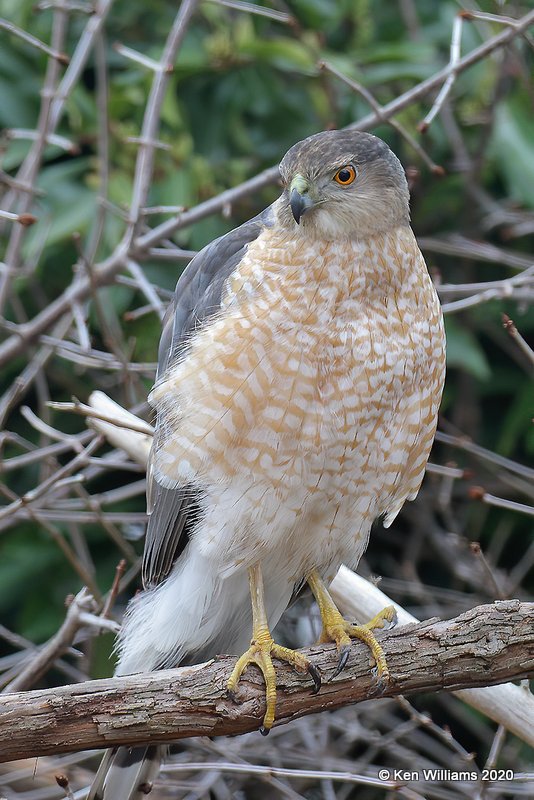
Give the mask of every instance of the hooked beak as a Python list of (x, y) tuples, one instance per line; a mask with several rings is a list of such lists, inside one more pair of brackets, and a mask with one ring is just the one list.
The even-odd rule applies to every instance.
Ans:
[(293, 179), (290, 185), (289, 192), (290, 205), (293, 216), (298, 225), (302, 215), (314, 205), (314, 201), (309, 194), (309, 185), (306, 179), (298, 173)]

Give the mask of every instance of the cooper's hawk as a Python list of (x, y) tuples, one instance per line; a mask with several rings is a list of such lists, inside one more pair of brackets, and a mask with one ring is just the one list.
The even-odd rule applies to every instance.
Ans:
[[(367, 626), (352, 627), (342, 618), (325, 588), (343, 562), (355, 568), (366, 547), (372, 522), (380, 516), (388, 527), (406, 501), (417, 495), (433, 439), (444, 377), (445, 343), (439, 302), (409, 223), (409, 194), (402, 165), (384, 142), (368, 133), (329, 130), (293, 145), (279, 165), (285, 191), (265, 212), (209, 245), (192, 260), (180, 279), (161, 338), (157, 380), (150, 399), (156, 411), (156, 430), (149, 473), (149, 520), (143, 565), (144, 591), (131, 602), (119, 643), (119, 676), (205, 660), (221, 652), (244, 653), (228, 681), (232, 692), (249, 662), (257, 662), (266, 677), (267, 697), (264, 732), (273, 724), (276, 694), (273, 655), (309, 671), (318, 690), (320, 675), (302, 655), (274, 644), (270, 632), (302, 583), (308, 581), (321, 609), (324, 639), (336, 640), (343, 668), (350, 635), (365, 639), (375, 656), (380, 680), (387, 680), (387, 665), (371, 629), (391, 620), (390, 608)], [(147, 781), (157, 748), (120, 749), (106, 758), (91, 797), (119, 800), (141, 797), (138, 786)]]

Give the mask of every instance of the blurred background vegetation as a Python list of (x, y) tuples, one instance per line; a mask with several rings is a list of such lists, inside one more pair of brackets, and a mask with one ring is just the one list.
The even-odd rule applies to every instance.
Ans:
[[(532, 274), (507, 284), (534, 263), (533, 40), (527, 33), (460, 73), (443, 108), (423, 136), (416, 128), (432, 105), (435, 92), (405, 106), (394, 118), (425, 148), (426, 160), (387, 122), (371, 128), (388, 142), (407, 168), (412, 189), (412, 223), (447, 308), (448, 374), (439, 430), (453, 438), (436, 443), (431, 461), (468, 470), (460, 480), (430, 474), (419, 497), (387, 532), (377, 525), (361, 572), (383, 576), (383, 589), (418, 616), (449, 615), (500, 596), (532, 597), (534, 552), (531, 515), (481, 502), (471, 488), (479, 485), (492, 495), (529, 505), (533, 496), (532, 475), (526, 466), (534, 453), (531, 362), (502, 325), (503, 312), (512, 318), (524, 338), (534, 331)], [(279, 16), (243, 12), (241, 3), (200, 2), (185, 36), (161, 106), (159, 141), (147, 204), (157, 210), (139, 221), (139, 233), (173, 216), (166, 206), (190, 208), (276, 164), (291, 144), (319, 130), (353, 124), (372, 110), (363, 96), (318, 63), (324, 61), (369, 90), (382, 106), (447, 65), (457, 2), (416, 0), (277, 0), (258, 4)], [(158, 62), (178, 5), (170, 0), (116, 1), (110, 5), (102, 30), (67, 101), (55, 133), (63, 138), (46, 143), (34, 183), (37, 191), (28, 209), (37, 221), (21, 233), (20, 254), (0, 323), (5, 339), (59, 297), (79, 273), (113, 254), (126, 231), (140, 134), (153, 72), (125, 56), (122, 45)], [(53, 430), (37, 429), (25, 405), (46, 424), (81, 441), (87, 428), (84, 418), (50, 410), (47, 400), (87, 399), (91, 391), (100, 388), (124, 406), (142, 409), (152, 382), (161, 323), (135, 279), (123, 280), (97, 290), (78, 309), (86, 322), (44, 335), (1, 368), (0, 383), (2, 422), (2, 492), (6, 505), (39, 485), (73, 457), (75, 450), (22, 458), (54, 443)], [(142, 551), (143, 477), (131, 462), (120, 463), (105, 443), (77, 487), (55, 490), (33, 506), (44, 513), (36, 517), (23, 508), (0, 519), (0, 661), (8, 681), (20, 670), (27, 642), (44, 643), (62, 623), (65, 596), (78, 591), (83, 582), (61, 544), (65, 541), (103, 594), (109, 590), (119, 557)], [(0, 30), (0, 183), (16, 212), (12, 182), (34, 143), (48, 57), (9, 30), (12, 24), (49, 44), (54, 14), (66, 7), (63, 51), (72, 57), (93, 9), (91, 2), (37, 3), (32, 0), (3, 0), (1, 12), (8, 25)], [(174, 233), (164, 245), (172, 257), (139, 253), (143, 274), (166, 303), (188, 255), (258, 212), (278, 196), (279, 186), (269, 185)], [(437, 721), (451, 725), (466, 750), (476, 750), (483, 764), (493, 740), (493, 725), (473, 712), (453, 710), (443, 699), (422, 698), (419, 707), (430, 710)], [(111, 673), (110, 636), (80, 644), (82, 671), (94, 677)], [(504, 29), (487, 17), (463, 23), (461, 45), (463, 55)], [(104, 510), (125, 546), (119, 547), (102, 521), (74, 514), (115, 489)], [(532, 3), (466, 2), (470, 10), (521, 18)], [(456, 308), (455, 302), (486, 288), (456, 291), (450, 286), (496, 282), (493, 298)], [(373, 722), (372, 709), (350, 711), (374, 729), (391, 732), (403, 715), (389, 706), (381, 713), (392, 723)], [(511, 737), (501, 759), (523, 769), (533, 754)], [(0, 218), (0, 247), (8, 268), (14, 223)], [(323, 796), (323, 784), (312, 784), (298, 797), (353, 797), (337, 787)], [(136, 586), (135, 568), (117, 606), (117, 616)], [(46, 686), (66, 679), (53, 669), (39, 683)], [(49, 346), (43, 368), (26, 374)], [(468, 450), (471, 442), (491, 452), (489, 456)], [(472, 551), (469, 543), (480, 542), (484, 558)], [(257, 797), (247, 785), (241, 783), (242, 796)], [(430, 161), (444, 168), (442, 177), (429, 167)], [(120, 494), (120, 488), (136, 483), (137, 490)], [(116, 355), (108, 365), (98, 354)], [(343, 758), (356, 758), (347, 744)]]

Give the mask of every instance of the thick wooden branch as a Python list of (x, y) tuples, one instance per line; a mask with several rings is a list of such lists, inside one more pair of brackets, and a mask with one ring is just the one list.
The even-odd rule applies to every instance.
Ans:
[[(141, 675), (87, 682), (58, 688), (0, 696), (0, 762), (112, 745), (170, 741), (193, 736), (234, 735), (258, 729), (264, 712), (264, 690), (261, 675), (255, 667), (250, 668), (240, 684), (240, 704), (235, 704), (226, 696), (225, 683), (235, 659), (226, 655), (207, 664)], [(510, 600), (477, 607), (450, 621), (432, 620), (377, 634), (385, 651), (391, 674), (391, 683), (381, 696), (407, 695), (444, 689), (453, 690), (483, 686), (534, 676), (534, 604)], [(333, 681), (327, 681), (337, 662), (335, 646), (315, 646), (306, 651), (321, 671), (324, 682), (319, 695), (311, 695), (309, 677), (297, 674), (281, 663), (277, 670), (279, 691), (277, 709), (278, 724), (307, 714), (333, 709), (376, 696), (376, 684), (369, 668), (368, 650), (360, 642), (354, 642), (347, 669)]]

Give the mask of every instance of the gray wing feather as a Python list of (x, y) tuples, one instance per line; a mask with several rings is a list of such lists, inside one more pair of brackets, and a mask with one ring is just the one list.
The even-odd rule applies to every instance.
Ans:
[[(157, 379), (162, 377), (169, 366), (182, 351), (189, 334), (202, 322), (215, 314), (220, 307), (225, 282), (241, 261), (250, 243), (256, 239), (262, 229), (273, 224), (273, 211), (269, 208), (256, 217), (208, 245), (194, 257), (182, 274), (177, 284), (174, 299), (165, 316), (159, 348)], [(168, 576), (174, 563), (187, 544), (186, 523), (196, 512), (195, 498), (188, 490), (164, 488), (155, 481), (149, 464), (147, 490), (149, 515), (142, 569), (143, 584), (145, 588), (158, 585)], [(158, 434), (158, 419), (156, 410), (155, 440)]]

